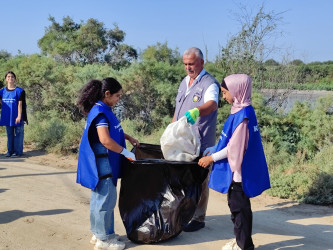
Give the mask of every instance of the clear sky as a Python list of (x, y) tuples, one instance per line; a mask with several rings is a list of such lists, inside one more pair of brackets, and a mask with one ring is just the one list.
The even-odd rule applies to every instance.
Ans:
[(266, 12), (282, 13), (283, 22), (279, 26), (278, 31), (282, 31), (283, 35), (277, 36), (274, 44), (281, 50), (270, 57), (281, 62), (281, 56), (288, 56), (289, 60), (300, 59), (305, 62), (333, 60), (333, 0), (182, 0), (63, 0), (14, 0), (8, 1), (0, 0), (1, 5), (0, 26), (1, 35), (0, 44), (0, 50), (5, 50), (13, 55), (17, 54), (19, 50), (24, 54), (40, 53), (37, 42), (45, 33), (45, 28), (51, 24), (47, 17), (53, 16), (57, 22), (62, 23), (62, 18), (69, 15), (76, 23), (85, 22), (91, 17), (103, 23), (107, 29), (113, 29), (115, 22), (126, 34), (125, 43), (132, 46), (140, 52), (150, 45), (167, 42), (170, 49), (178, 48), (181, 55), (186, 48), (195, 46), (201, 48), (203, 52), (207, 49), (207, 56), (212, 61), (218, 53), (221, 47), (225, 46), (230, 35), (237, 33), (241, 29), (234, 13), (240, 13), (239, 4), (247, 5), (249, 10), (257, 11), (263, 2)]

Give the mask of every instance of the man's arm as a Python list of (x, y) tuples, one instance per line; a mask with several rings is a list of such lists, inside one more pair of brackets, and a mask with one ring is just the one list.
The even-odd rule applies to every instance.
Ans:
[(193, 125), (196, 121), (198, 117), (200, 117), (208, 115), (217, 109), (217, 103), (214, 101), (209, 101), (204, 104), (200, 106), (187, 111), (185, 114), (186, 117), (188, 122)]
[(217, 109), (217, 103), (215, 101), (211, 100), (209, 101), (198, 107), (197, 107), (199, 111), (200, 115), (198, 116), (204, 116), (208, 115), (213, 112)]

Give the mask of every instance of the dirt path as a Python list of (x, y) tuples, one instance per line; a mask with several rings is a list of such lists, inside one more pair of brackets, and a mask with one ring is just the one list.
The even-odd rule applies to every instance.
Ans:
[[(76, 173), (76, 159), (68, 157), (61, 157), (50, 154), (44, 154), (39, 151), (30, 150), (26, 152), (24, 158), (7, 158), (2, 155), (0, 157), (0, 249), (13, 250), (22, 249), (35, 250), (44, 249), (49, 250), (78, 249), (83, 250), (94, 249), (89, 243), (91, 235), (89, 231), (89, 190), (75, 183)], [(254, 214), (253, 237), (256, 249), (284, 249), (288, 248), (313, 250), (318, 249), (333, 249), (333, 207), (327, 207), (299, 204), (293, 201), (277, 199), (264, 194), (251, 200)], [(179, 236), (169, 241), (152, 245), (140, 245), (130, 242), (127, 238), (117, 207), (115, 213), (115, 227), (116, 231), (126, 243), (127, 249), (180, 249), (184, 250), (207, 249), (216, 250), (233, 238), (232, 225), (226, 201), (226, 196), (215, 192), (211, 190), (205, 229), (192, 233), (182, 232)]]

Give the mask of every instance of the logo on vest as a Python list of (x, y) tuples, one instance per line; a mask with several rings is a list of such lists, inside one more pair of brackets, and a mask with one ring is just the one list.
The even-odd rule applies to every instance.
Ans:
[(253, 127), (254, 131), (254, 132), (258, 132), (259, 130), (257, 125)]
[(198, 96), (194, 96), (193, 98), (193, 102), (197, 102), (199, 99), (199, 97)]
[(118, 130), (119, 132), (123, 130), (122, 129), (120, 122), (118, 125), (114, 126), (115, 130), (119, 129)]
[(5, 103), (14, 103), (16, 100), (12, 98), (4, 98), (1, 100)]

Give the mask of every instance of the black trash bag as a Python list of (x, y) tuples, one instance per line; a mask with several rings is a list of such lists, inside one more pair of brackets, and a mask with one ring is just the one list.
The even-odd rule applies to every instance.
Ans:
[(201, 195), (201, 187), (202, 183), (207, 176), (208, 170), (197, 165), (197, 161), (191, 162), (168, 161), (161, 159), (163, 156), (159, 145), (141, 144), (139, 148), (135, 148), (131, 151), (136, 155), (136, 161), (130, 162), (125, 167), (121, 183), (119, 199), (119, 210), (127, 233), (127, 237), (132, 241), (138, 243), (154, 243), (167, 240), (177, 236), (188, 223), (193, 216)]

